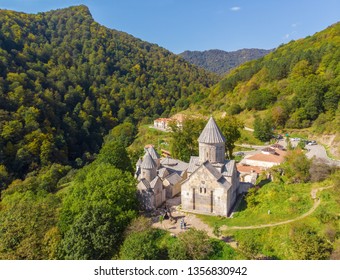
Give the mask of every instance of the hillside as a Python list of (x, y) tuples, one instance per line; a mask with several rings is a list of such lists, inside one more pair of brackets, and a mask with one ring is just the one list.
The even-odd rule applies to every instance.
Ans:
[(241, 113), (248, 126), (256, 114), (269, 119), (273, 128), (282, 129), (309, 129), (315, 133), (322, 134), (329, 133), (333, 134), (340, 131), (339, 123), (340, 77), (340, 23), (336, 23), (328, 28), (309, 37), (288, 43), (279, 47), (273, 52), (260, 59), (246, 63), (232, 71), (224, 79), (211, 89), (209, 97), (201, 101), (200, 109), (226, 111), (231, 114)]
[(0, 167), (15, 177), (24, 177), (26, 173), (48, 165), (54, 162), (65, 164), (79, 165), (91, 159), (93, 153), (97, 153), (107, 132), (116, 125), (125, 121), (136, 124), (145, 118), (156, 117), (187, 108), (193, 98), (203, 95), (207, 88), (216, 83), (217, 77), (188, 63), (183, 59), (156, 45), (145, 42), (125, 33), (110, 29), (100, 25), (94, 21), (87, 7), (78, 6), (34, 15), (0, 9)]
[(211, 72), (221, 75), (228, 73), (232, 69), (246, 62), (263, 57), (265, 55), (271, 52), (271, 50), (257, 49), (252, 49), (243, 49), (235, 51), (229, 52), (221, 50), (194, 51), (186, 51), (180, 54), (179, 55), (189, 62)]

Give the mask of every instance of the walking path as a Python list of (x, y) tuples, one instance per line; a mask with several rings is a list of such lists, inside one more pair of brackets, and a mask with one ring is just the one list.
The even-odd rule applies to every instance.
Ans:
[(300, 220), (312, 214), (320, 204), (320, 199), (316, 197), (317, 192), (326, 189), (332, 188), (334, 186), (330, 186), (328, 187), (320, 188), (311, 190), (311, 196), (314, 201), (314, 203), (311, 209), (307, 212), (300, 216), (293, 219), (288, 220), (280, 222), (265, 224), (254, 226), (233, 226), (229, 227), (227, 226), (223, 226), (222, 225), (221, 230), (228, 230), (247, 229), (255, 229), (271, 227), (287, 224)]
[[(216, 237), (213, 233), (213, 229), (202, 221), (201, 219), (197, 218), (195, 214), (188, 213), (180, 211), (177, 206), (171, 206), (172, 210), (171, 212), (173, 219), (172, 221), (168, 220), (164, 220), (163, 223), (159, 222), (159, 217), (155, 217), (153, 227), (159, 228), (167, 230), (176, 235), (184, 231), (180, 226), (180, 222), (183, 217), (186, 223), (187, 227), (185, 228), (194, 228), (206, 231), (210, 237)], [(334, 187), (330, 186), (326, 187), (314, 189), (311, 190), (311, 197), (314, 201), (312, 208), (309, 211), (298, 217), (284, 221), (273, 223), (259, 225), (249, 226), (223, 226), (219, 229), (224, 230), (236, 230), (255, 229), (271, 227), (287, 224), (300, 220), (312, 214), (320, 204), (320, 199), (316, 196), (317, 192)]]

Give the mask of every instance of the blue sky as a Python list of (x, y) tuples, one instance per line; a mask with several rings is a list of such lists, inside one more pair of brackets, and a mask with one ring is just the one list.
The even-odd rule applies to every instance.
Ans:
[(110, 0), (0, 0), (0, 8), (33, 13), (75, 5), (84, 4), (88, 6), (95, 20), (101, 24), (114, 29), (126, 32), (145, 41), (157, 44), (175, 53), (179, 53), (185, 50), (198, 50), (219, 49), (231, 51), (243, 48), (262, 48), (267, 49), (274, 48), (281, 44), (311, 35), (340, 20), (340, 0), (334, 0)]

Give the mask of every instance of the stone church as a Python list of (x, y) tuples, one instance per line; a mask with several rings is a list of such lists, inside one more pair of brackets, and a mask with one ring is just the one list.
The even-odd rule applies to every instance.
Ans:
[(187, 172), (188, 178), (181, 183), (181, 199), (182, 209), (185, 211), (211, 215), (218, 215), (227, 216), (235, 203), (238, 192), (239, 184), (239, 175), (237, 170), (235, 160), (225, 160), (225, 139), (212, 116), (198, 138), (199, 150), (199, 156), (191, 156)]
[(138, 198), (143, 209), (148, 210), (152, 210), (159, 207), (168, 199), (180, 194), (181, 188), (180, 182), (187, 178), (187, 173), (188, 163), (178, 160), (170, 158), (163, 158), (162, 160), (152, 145), (145, 148), (145, 154), (142, 159), (139, 159), (136, 165), (136, 171), (135, 176), (138, 181), (137, 189), (138, 193)]
[(142, 205), (145, 210), (152, 210), (160, 207), (163, 203), (177, 195), (181, 196), (182, 209), (185, 211), (211, 215), (220, 215), (227, 216), (235, 203), (238, 192), (239, 184), (239, 173), (237, 172), (235, 160), (225, 160), (225, 139), (212, 116), (198, 138), (199, 150), (199, 156), (191, 156), (189, 164), (179, 160), (171, 158), (160, 158), (153, 146), (145, 148), (145, 154), (143, 159), (139, 159), (136, 165), (136, 171), (135, 176), (138, 180), (137, 190), (139, 199)]

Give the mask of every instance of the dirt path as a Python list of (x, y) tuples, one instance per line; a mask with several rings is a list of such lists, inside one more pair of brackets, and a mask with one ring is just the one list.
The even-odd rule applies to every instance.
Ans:
[[(213, 229), (202, 221), (201, 219), (197, 218), (195, 214), (188, 213), (178, 210), (178, 207), (172, 207), (172, 211), (173, 221), (165, 220), (161, 223), (159, 222), (159, 218), (157, 217), (154, 218), (153, 227), (160, 228), (168, 231), (175, 235), (176, 235), (186, 230), (180, 228), (180, 224), (182, 217), (187, 225), (186, 229), (193, 228), (206, 231), (209, 236), (216, 238), (216, 237), (213, 233)], [(307, 212), (300, 216), (295, 218), (280, 222), (259, 225), (253, 226), (223, 226), (219, 229), (224, 230), (232, 230), (255, 229), (264, 228), (277, 226), (286, 224), (294, 222), (302, 219), (312, 214), (320, 204), (320, 199), (316, 197), (317, 192), (334, 187), (332, 186), (310, 190), (311, 197), (314, 201), (312, 208)], [(232, 246), (235, 244), (231, 244)]]
[(175, 208), (173, 208), (172, 213), (172, 217), (175, 219), (172, 221), (168, 220), (164, 220), (161, 224), (158, 220), (158, 218), (155, 219), (157, 220), (153, 223), (153, 227), (159, 228), (167, 230), (173, 234), (177, 235), (178, 234), (185, 231), (185, 230), (180, 227), (181, 222), (182, 218), (183, 218), (186, 224), (186, 229), (193, 228), (206, 231), (209, 236), (212, 237), (217, 237), (213, 234), (212, 229), (212, 228), (203, 222), (193, 214), (180, 211)]
[(316, 197), (317, 192), (326, 189), (332, 188), (334, 186), (330, 186), (328, 187), (320, 188), (311, 190), (311, 196), (314, 201), (314, 203), (311, 209), (307, 212), (300, 216), (293, 219), (288, 220), (280, 222), (265, 224), (254, 226), (227, 226), (223, 226), (222, 225), (221, 230), (228, 230), (247, 229), (257, 229), (271, 227), (282, 225), (294, 222), (302, 219), (312, 214), (320, 204), (320, 199)]

